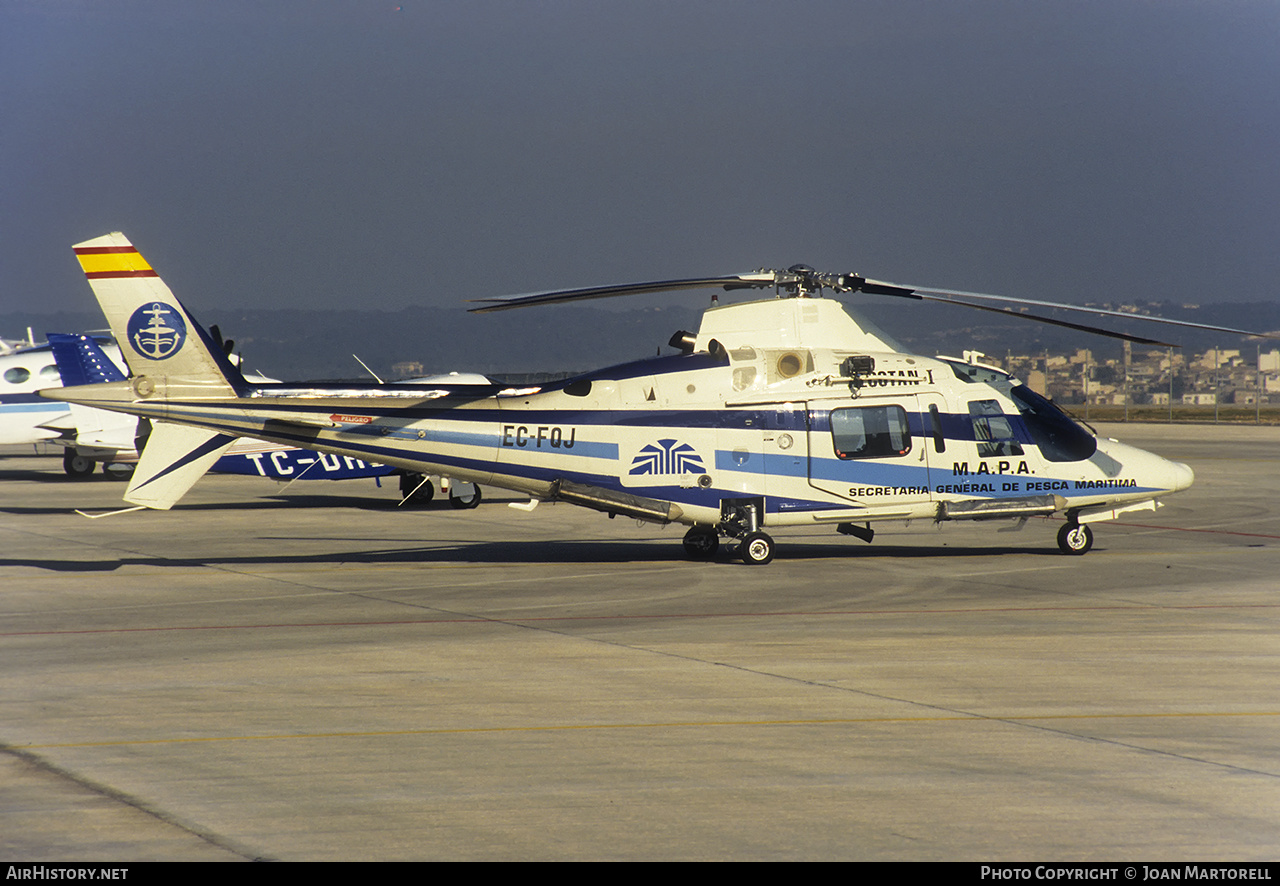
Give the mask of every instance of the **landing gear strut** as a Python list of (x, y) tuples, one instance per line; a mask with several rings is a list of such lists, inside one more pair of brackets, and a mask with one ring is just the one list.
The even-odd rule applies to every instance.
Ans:
[(759, 529), (763, 503), (763, 499), (726, 499), (721, 502), (722, 512), (722, 519), (716, 528), (721, 534), (740, 539), (738, 554), (747, 565), (766, 565), (773, 559), (775, 552), (775, 543), (769, 535)]
[(1093, 544), (1093, 532), (1088, 526), (1075, 523), (1068, 523), (1061, 527), (1057, 535), (1057, 543), (1062, 552), (1071, 555), (1082, 555), (1088, 552)]

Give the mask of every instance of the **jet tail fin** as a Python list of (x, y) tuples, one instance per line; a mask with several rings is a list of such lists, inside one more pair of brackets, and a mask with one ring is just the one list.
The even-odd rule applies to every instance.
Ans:
[(197, 322), (125, 236), (117, 232), (77, 244), (73, 249), (103, 310), (134, 378), (150, 376), (181, 383), (187, 396), (233, 396), (246, 385), (238, 369), (234, 367), (213, 337)]
[(170, 509), (210, 468), (237, 438), (214, 431), (161, 421), (152, 421), (152, 429), (124, 498), (129, 503), (162, 510)]
[(64, 386), (71, 386), (124, 380), (125, 376), (94, 339), (88, 336), (57, 333), (47, 333), (46, 337)]
[[(124, 381), (124, 374), (92, 337), (82, 335), (47, 333), (46, 337), (64, 386), (74, 386)], [(105, 449), (120, 452), (134, 450), (138, 418), (132, 415), (107, 411), (71, 401), (70, 407), (75, 431), (74, 443), (77, 449)]]

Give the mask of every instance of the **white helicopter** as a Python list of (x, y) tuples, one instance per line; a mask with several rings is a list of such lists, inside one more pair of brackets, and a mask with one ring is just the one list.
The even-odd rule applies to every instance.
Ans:
[[(883, 283), (852, 274), (821, 274), (805, 266), (744, 274), (560, 291), (497, 299), (477, 312), (648, 292), (704, 288), (776, 290), (774, 298), (709, 308), (697, 333), (678, 331), (670, 343), (679, 353), (618, 365), (542, 387), (251, 384), (240, 374), (123, 234), (112, 233), (73, 247), (132, 371), (126, 381), (50, 390), (45, 396), (150, 418), (153, 430), (124, 500), (161, 510), (175, 503), (237, 437), (247, 436), (512, 490), (531, 496), (527, 509), (555, 500), (654, 523), (685, 523), (684, 549), (692, 557), (711, 557), (727, 537), (747, 564), (768, 564), (776, 553), (771, 526), (826, 526), (871, 542), (874, 522), (989, 520), (1065, 514), (1057, 545), (1067, 554), (1085, 554), (1093, 544), (1092, 523), (1159, 506), (1157, 499), (1192, 485), (1192, 468), (1090, 433), (1045, 399), (999, 369), (968, 360), (907, 354), (883, 332), (820, 294), (825, 290), (957, 302), (988, 310), (1002, 302), (1071, 308), (1065, 305)], [(1059, 320), (1031, 318), (1154, 345), (1162, 342)], [(1164, 322), (1243, 334), (1255, 333), (1176, 321)]]

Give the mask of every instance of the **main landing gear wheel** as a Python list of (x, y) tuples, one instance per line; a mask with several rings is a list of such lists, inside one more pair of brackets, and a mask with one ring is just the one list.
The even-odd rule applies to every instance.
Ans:
[(764, 532), (756, 531), (749, 533), (742, 538), (740, 546), (740, 555), (745, 563), (751, 565), (766, 565), (774, 558), (775, 546), (771, 537)]
[(1070, 555), (1082, 555), (1088, 552), (1093, 544), (1093, 534), (1091, 529), (1086, 525), (1068, 523), (1061, 527), (1057, 536), (1058, 545), (1061, 551)]
[(92, 459), (69, 451), (64, 456), (63, 463), (64, 471), (68, 476), (79, 479), (90, 476), (94, 472), (95, 464)]
[(434, 487), (429, 480), (424, 482), (424, 475), (415, 473), (401, 474), (398, 482), (402, 498), (409, 497), (409, 504), (425, 504), (431, 501), (434, 496)]
[(450, 486), (449, 497), (449, 504), (456, 509), (471, 509), (477, 507), (481, 501), (481, 488), (477, 485), (460, 481), (453, 481)]
[(719, 539), (717, 533), (711, 530), (693, 527), (685, 535), (683, 541), (684, 549), (687, 555), (694, 558), (703, 559), (713, 557), (719, 548)]
[(103, 463), (102, 473), (107, 477), (114, 480), (128, 480), (132, 478), (135, 470), (135, 465), (112, 462)]

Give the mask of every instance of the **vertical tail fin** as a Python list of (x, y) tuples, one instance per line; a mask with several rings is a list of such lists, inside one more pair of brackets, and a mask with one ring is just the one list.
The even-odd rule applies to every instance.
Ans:
[[(200, 326), (123, 234), (117, 232), (78, 244), (73, 248), (114, 334), (132, 376), (127, 383), (116, 382), (112, 397), (130, 396), (161, 403), (169, 399), (235, 398), (246, 386), (244, 379), (209, 333)], [(204, 474), (236, 438), (225, 433), (155, 420), (124, 500), (151, 508), (168, 509)]]
[[(125, 375), (93, 338), (83, 335), (46, 333), (64, 387), (124, 381)], [(119, 453), (134, 450), (138, 419), (133, 415), (106, 411), (72, 401), (70, 407), (75, 427), (75, 445), (77, 450), (112, 450)]]
[(117, 232), (77, 244), (74, 251), (101, 306), (133, 376), (159, 378), (183, 383), (183, 387), (207, 388), (210, 395), (235, 395), (236, 389), (245, 385), (243, 379), (207, 331), (200, 326), (123, 234)]

